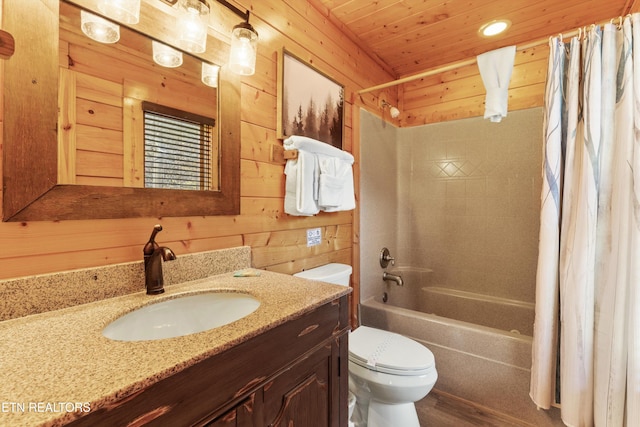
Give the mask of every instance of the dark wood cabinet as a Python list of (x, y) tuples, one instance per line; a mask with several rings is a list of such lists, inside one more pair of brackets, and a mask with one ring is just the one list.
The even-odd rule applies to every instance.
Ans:
[(344, 296), (223, 352), (202, 361), (137, 393), (109, 406), (98, 409), (72, 422), (72, 426), (112, 426), (116, 425), (240, 427), (259, 426), (287, 427), (292, 425), (310, 427), (347, 427), (348, 361), (348, 300)]
[(264, 389), (264, 403), (265, 425), (272, 427), (303, 426), (330, 426), (331, 395), (330, 391), (331, 377), (331, 363), (332, 345), (329, 344), (320, 348), (301, 361), (292, 366), (288, 371), (273, 379)]
[(205, 424), (206, 427), (250, 427), (258, 425), (261, 425), (262, 419), (259, 412), (254, 410), (257, 393), (253, 393), (250, 397), (228, 412), (212, 421)]

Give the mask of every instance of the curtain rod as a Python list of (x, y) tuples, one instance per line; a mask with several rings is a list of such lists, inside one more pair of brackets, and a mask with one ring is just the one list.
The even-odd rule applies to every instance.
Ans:
[[(454, 62), (441, 66), (429, 69), (414, 75), (409, 76), (360, 90), (356, 93), (362, 94), (398, 85), (422, 78), (449, 71), (476, 63), (476, 58), (471, 58)], [(552, 36), (541, 39), (517, 47), (516, 50), (521, 51), (546, 44)], [(559, 34), (559, 36), (568, 38), (578, 35), (582, 27), (563, 34)], [(599, 24), (593, 24), (598, 26), (613, 22), (616, 18), (617, 19), (622, 17), (617, 17)]]

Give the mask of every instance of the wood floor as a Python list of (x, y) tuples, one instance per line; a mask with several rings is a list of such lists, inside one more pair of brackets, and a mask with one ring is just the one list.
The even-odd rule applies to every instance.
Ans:
[(499, 413), (440, 391), (432, 390), (425, 399), (426, 405), (424, 401), (418, 408), (418, 416), (422, 427), (475, 427), (479, 426), (494, 427), (533, 427), (532, 425), (516, 419), (507, 415)]

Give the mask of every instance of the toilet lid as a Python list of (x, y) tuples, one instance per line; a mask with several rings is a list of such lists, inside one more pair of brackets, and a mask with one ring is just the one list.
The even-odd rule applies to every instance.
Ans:
[(431, 351), (424, 346), (413, 340), (398, 334), (365, 326), (361, 326), (349, 334), (349, 360), (363, 367), (375, 371), (397, 375), (425, 375), (435, 368), (435, 360)]

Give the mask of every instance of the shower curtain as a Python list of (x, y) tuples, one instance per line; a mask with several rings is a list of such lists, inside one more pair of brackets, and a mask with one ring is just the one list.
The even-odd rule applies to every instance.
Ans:
[(556, 400), (560, 403), (563, 423), (570, 426), (640, 426), (640, 14), (635, 14), (622, 20), (619, 25), (607, 24), (602, 28), (594, 26), (566, 44), (561, 37), (550, 39), (550, 54), (545, 97), (543, 187), (541, 198), (541, 215), (530, 394), (537, 407), (548, 409)]

